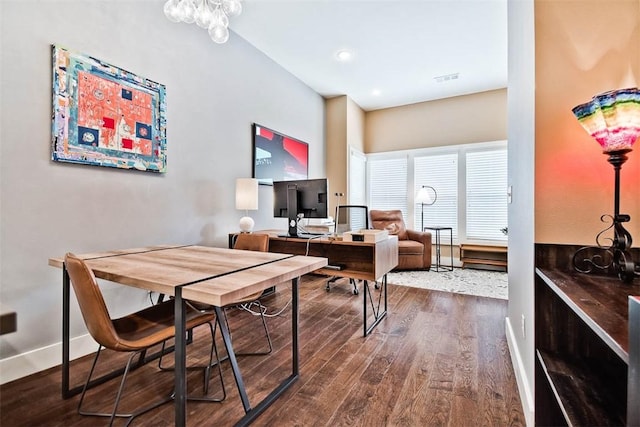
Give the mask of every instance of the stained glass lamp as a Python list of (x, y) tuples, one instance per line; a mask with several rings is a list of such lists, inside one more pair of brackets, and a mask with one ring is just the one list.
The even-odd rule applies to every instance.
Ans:
[[(611, 225), (597, 235), (596, 241), (599, 249), (604, 250), (604, 254), (597, 254), (585, 257), (586, 253), (593, 254), (593, 247), (583, 247), (576, 252), (573, 259), (576, 270), (587, 273), (597, 270), (608, 270), (612, 268), (624, 282), (631, 282), (635, 276), (640, 276), (640, 263), (634, 263), (629, 250), (632, 244), (632, 236), (623, 226), (624, 222), (630, 222), (630, 216), (619, 212), (620, 196), (620, 170), (633, 146), (640, 136), (640, 90), (636, 88), (626, 88), (607, 92), (594, 96), (591, 101), (577, 106), (572, 110), (579, 122), (603, 148), (603, 153), (608, 155), (608, 162), (613, 165), (615, 174), (614, 212), (613, 216), (604, 214), (601, 218), (604, 222), (607, 218), (612, 221)], [(608, 244), (601, 243), (603, 233), (613, 228), (614, 237), (608, 239)]]

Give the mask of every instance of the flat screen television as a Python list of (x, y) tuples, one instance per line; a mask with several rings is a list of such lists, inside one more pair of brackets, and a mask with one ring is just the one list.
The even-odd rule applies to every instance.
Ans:
[(274, 205), (274, 217), (283, 217), (289, 219), (288, 226), (288, 236), (297, 236), (298, 220), (303, 217), (306, 218), (328, 218), (328, 183), (326, 178), (319, 179), (278, 181), (273, 181)]
[(271, 185), (273, 181), (300, 180), (308, 178), (308, 156), (309, 148), (307, 143), (254, 123), (253, 128), (253, 176), (262, 184)]

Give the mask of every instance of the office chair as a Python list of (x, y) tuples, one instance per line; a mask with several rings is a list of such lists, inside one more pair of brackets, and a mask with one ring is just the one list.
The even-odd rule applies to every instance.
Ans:
[[(272, 344), (264, 314), (265, 308), (261, 303), (259, 298), (262, 296), (262, 291), (233, 302), (223, 307), (223, 311), (225, 314), (225, 322), (227, 322), (227, 327), (231, 333), (226, 315), (227, 308), (257, 304), (268, 344), (268, 350), (255, 352), (236, 353), (237, 356), (260, 355), (270, 354), (272, 351)], [(269, 244), (269, 235), (257, 233), (242, 233), (237, 236), (234, 245), (234, 249), (267, 252)]]

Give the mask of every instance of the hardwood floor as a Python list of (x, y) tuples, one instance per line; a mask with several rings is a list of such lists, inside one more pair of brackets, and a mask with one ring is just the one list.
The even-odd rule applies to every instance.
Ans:
[[(324, 276), (308, 275), (302, 279), (300, 293), (300, 379), (255, 421), (256, 426), (525, 426), (524, 418), (504, 333), (507, 301), (389, 285), (389, 313), (367, 338), (362, 337), (362, 294), (354, 296), (347, 282), (340, 280), (326, 293)], [(64, 401), (60, 396), (60, 371), (58, 367), (0, 386), (0, 425), (5, 426), (84, 426), (107, 425), (107, 420), (77, 415), (78, 396)], [(239, 361), (251, 402), (257, 402), (290, 373), (290, 311), (288, 307), (281, 316), (267, 319), (274, 347), (271, 356), (242, 356)], [(188, 402), (187, 421), (189, 426), (231, 425), (244, 414), (228, 363), (223, 362), (227, 399), (222, 403)], [(152, 362), (130, 373), (122, 406), (124, 411), (148, 403), (171, 392), (173, 377), (171, 372), (158, 373), (157, 364)], [(258, 349), (267, 345), (259, 319), (238, 310), (228, 312), (236, 349)], [(113, 380), (89, 391), (86, 404), (108, 411), (120, 380)], [(132, 426), (167, 426), (173, 424), (173, 407), (171, 403), (134, 419)], [(204, 361), (211, 337), (205, 327), (195, 331), (195, 342), (188, 347), (188, 365)], [(271, 314), (287, 304), (291, 292), (282, 284), (276, 294), (263, 299)], [(72, 385), (83, 381), (90, 365), (92, 355), (72, 362)], [(125, 365), (125, 358), (112, 352), (103, 354), (99, 366), (104, 371)], [(188, 387), (192, 394), (202, 393), (202, 372), (189, 370)], [(213, 376), (210, 383), (210, 395), (221, 392), (218, 378)], [(125, 425), (120, 418), (114, 425)]]

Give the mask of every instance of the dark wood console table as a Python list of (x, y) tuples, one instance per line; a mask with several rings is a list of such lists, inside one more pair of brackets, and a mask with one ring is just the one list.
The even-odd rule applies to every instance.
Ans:
[(628, 285), (613, 277), (581, 274), (568, 269), (551, 266), (536, 267), (535, 288), (535, 424), (543, 426), (581, 426), (640, 425), (640, 326), (640, 288), (640, 284)]

